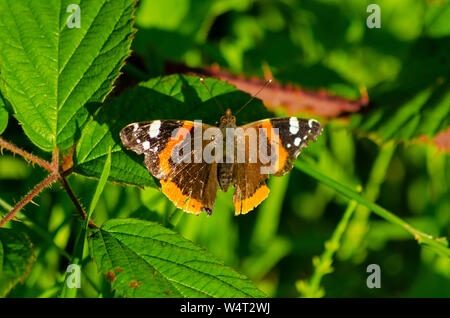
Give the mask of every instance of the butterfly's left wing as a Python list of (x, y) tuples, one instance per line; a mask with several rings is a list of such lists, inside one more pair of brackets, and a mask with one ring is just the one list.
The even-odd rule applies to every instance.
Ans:
[[(316, 141), (316, 137), (320, 135), (322, 131), (322, 126), (316, 120), (291, 117), (260, 120), (240, 127), (244, 130), (244, 134), (249, 134), (252, 129), (257, 136), (257, 145), (253, 144), (247, 140), (245, 144), (246, 148), (245, 162), (241, 163), (235, 163), (233, 174), (233, 182), (235, 186), (235, 191), (233, 197), (233, 202), (235, 206), (235, 214), (245, 214), (260, 204), (269, 195), (269, 190), (265, 183), (269, 175), (281, 176), (292, 170), (292, 165), (301, 151), (301, 148), (307, 146), (310, 141)], [(261, 145), (267, 145), (267, 156), (271, 158), (269, 162), (262, 160), (261, 151), (257, 150), (257, 162), (250, 162), (249, 147), (260, 147), (261, 141), (265, 141)], [(235, 154), (241, 150), (236, 149)]]
[[(139, 154), (145, 154), (145, 164), (150, 173), (161, 182), (162, 191), (173, 203), (177, 207), (189, 213), (199, 214), (203, 211), (211, 215), (214, 206), (218, 184), (217, 179), (217, 163), (194, 160), (195, 143), (199, 143), (202, 149), (211, 141), (202, 139), (202, 131), (213, 127), (209, 125), (180, 120), (156, 120), (156, 121), (133, 123), (122, 129), (120, 136), (123, 144), (126, 148), (134, 151)], [(184, 154), (181, 149), (188, 149)]]

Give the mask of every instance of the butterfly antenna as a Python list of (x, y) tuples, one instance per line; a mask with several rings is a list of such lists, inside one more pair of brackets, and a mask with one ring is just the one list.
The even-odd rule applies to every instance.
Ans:
[(260, 89), (244, 104), (235, 114), (236, 115), (247, 106), (250, 102), (254, 100), (259, 93), (265, 88), (271, 85), (273, 80), (272, 79), (268, 79)]
[(200, 78), (200, 80), (207, 90), (218, 106), (221, 108), (222, 112), (226, 112), (225, 111), (222, 105), (215, 97), (216, 96), (213, 96), (210, 90), (207, 86), (206, 83), (205, 83), (203, 78)]

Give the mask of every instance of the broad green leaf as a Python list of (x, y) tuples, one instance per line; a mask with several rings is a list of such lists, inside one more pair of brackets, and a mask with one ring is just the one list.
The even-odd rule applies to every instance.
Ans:
[(178, 234), (153, 222), (131, 219), (113, 219), (106, 222), (100, 229), (93, 232), (89, 237), (91, 252), (100, 270), (112, 284), (118, 294), (128, 297), (266, 297), (245, 276), (228, 267), (204, 250)]
[[(121, 129), (132, 122), (165, 119), (203, 120), (203, 122), (214, 125), (224, 113), (211, 97), (209, 93), (201, 83), (198, 76), (171, 75), (152, 79), (126, 91), (118, 97), (111, 99), (86, 126), (82, 132), (81, 138), (77, 146), (74, 160), (75, 164), (75, 171), (86, 176), (100, 177), (110, 146), (112, 158), (109, 180), (141, 186), (156, 186), (153, 178), (143, 164), (144, 158), (122, 148), (119, 133)], [(224, 108), (237, 109), (250, 99), (249, 95), (238, 90), (234, 86), (216, 79), (209, 78), (204, 80), (212, 94)], [(259, 100), (255, 100), (238, 115), (238, 124), (268, 117), (269, 115)]]
[[(63, 149), (70, 147), (77, 140), (90, 112), (111, 91), (113, 82), (118, 76), (125, 59), (129, 54), (133, 31), (132, 23), (135, 0), (53, 0), (43, 1), (21, 0), (2, 0), (0, 4), (0, 57), (1, 82), (4, 86), (3, 90), (24, 130), (31, 141), (41, 148), (49, 151), (56, 147)], [(77, 22), (73, 5), (79, 5), (80, 27), (73, 26), (70, 22)]]
[(366, 133), (370, 133), (378, 141), (385, 142), (392, 140), (400, 140), (407, 141), (425, 135), (432, 138), (441, 131), (447, 129), (450, 124), (450, 84), (448, 74), (450, 74), (450, 64), (446, 62), (450, 48), (450, 41), (446, 39), (429, 39), (423, 38), (412, 47), (409, 57), (405, 59), (403, 68), (398, 77), (395, 81), (377, 89), (372, 96), (372, 110), (366, 114), (353, 116), (353, 127)]
[(0, 94), (0, 134), (2, 134), (6, 128), (8, 123), (9, 117), (8, 111), (6, 110), (4, 101), (1, 92)]
[(30, 270), (31, 268), (31, 264), (34, 259), (33, 253), (31, 247), (31, 242), (22, 233), (9, 229), (0, 229), (0, 297), (4, 297), (19, 281), (23, 280)]

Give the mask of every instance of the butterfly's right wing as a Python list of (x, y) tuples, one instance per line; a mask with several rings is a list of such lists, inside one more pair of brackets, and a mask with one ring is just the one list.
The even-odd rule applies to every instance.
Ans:
[[(234, 164), (233, 181), (235, 185), (235, 191), (233, 197), (233, 202), (235, 206), (235, 214), (244, 214), (250, 211), (260, 204), (269, 195), (269, 189), (265, 182), (269, 175), (281, 176), (292, 170), (292, 165), (303, 147), (307, 146), (310, 141), (316, 141), (316, 137), (320, 135), (322, 131), (322, 127), (319, 122), (312, 119), (305, 119), (293, 117), (275, 118), (256, 121), (240, 127), (246, 135), (253, 131), (256, 137), (255, 142), (251, 143), (247, 139), (244, 145), (247, 146), (242, 150), (235, 150), (236, 153), (245, 151), (245, 158), (244, 162)], [(265, 149), (272, 159), (264, 163), (261, 156), (262, 154), (259, 150), (260, 143), (266, 145)], [(251, 163), (249, 159), (250, 146), (255, 150), (258, 149), (256, 162)]]
[[(133, 123), (122, 129), (120, 136), (123, 144), (126, 148), (134, 151), (139, 154), (145, 154), (145, 164), (150, 173), (155, 177), (161, 180), (162, 192), (179, 208), (189, 213), (199, 214), (204, 211), (211, 215), (213, 209), (218, 185), (217, 178), (217, 163), (213, 162), (209, 163), (204, 160), (195, 160), (194, 156), (199, 156), (195, 146), (201, 145), (201, 151), (210, 141), (203, 140), (202, 133), (205, 129), (214, 127), (204, 124), (195, 123), (191, 121), (173, 120), (156, 120), (156, 121)], [(183, 151), (187, 149), (191, 151)]]

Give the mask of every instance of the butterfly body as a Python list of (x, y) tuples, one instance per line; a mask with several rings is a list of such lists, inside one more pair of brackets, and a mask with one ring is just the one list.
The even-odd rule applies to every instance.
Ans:
[[(218, 180), (220, 188), (226, 193), (231, 184), (233, 176), (233, 166), (232, 159), (226, 150), (226, 143), (223, 143), (223, 162), (218, 164)], [(228, 134), (230, 130), (226, 128), (236, 129), (236, 118), (231, 114), (231, 110), (229, 108), (225, 114), (225, 115), (221, 117), (219, 129), (220, 127), (222, 134), (225, 138), (223, 139), (227, 140)]]
[(321, 134), (322, 128), (318, 121), (293, 117), (265, 119), (237, 127), (236, 120), (229, 108), (221, 119), (218, 127), (196, 122), (179, 120), (158, 120), (147, 122), (133, 123), (123, 128), (120, 134), (123, 145), (139, 154), (145, 154), (145, 164), (150, 173), (161, 182), (162, 192), (179, 208), (191, 213), (198, 214), (204, 211), (209, 215), (213, 210), (218, 188), (225, 192), (234, 185), (233, 201), (236, 215), (246, 213), (258, 206), (268, 195), (270, 191), (265, 182), (269, 175), (281, 176), (290, 171), (293, 163), (303, 147), (311, 140), (316, 141), (316, 137)]

